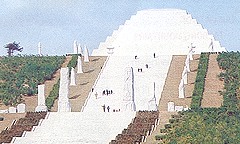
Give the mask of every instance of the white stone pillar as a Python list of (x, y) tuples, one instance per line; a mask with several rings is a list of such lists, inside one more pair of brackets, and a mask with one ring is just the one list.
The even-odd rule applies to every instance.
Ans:
[(148, 110), (151, 111), (157, 111), (158, 107), (157, 106), (155, 94), (155, 88), (156, 90), (155, 86), (155, 82), (154, 81), (153, 90), (153, 96), (148, 102)]
[(78, 44), (78, 54), (82, 54), (80, 55), (83, 56), (83, 52), (82, 48), (80, 44)]
[(38, 46), (38, 52), (39, 56), (42, 56), (41, 43), (39, 41)]
[(192, 42), (190, 46), (189, 49), (190, 47), (189, 54), (189, 59), (192, 60), (193, 60), (193, 58), (194, 48), (197, 46), (193, 46), (193, 44)]
[(9, 107), (8, 111), (10, 112), (8, 113), (16, 113), (17, 111), (18, 110), (14, 107)]
[(83, 73), (82, 65), (82, 61), (80, 56), (78, 56), (77, 65), (77, 73)]
[(184, 98), (185, 97), (184, 90), (185, 90), (184, 85), (184, 80), (182, 78), (179, 85), (179, 98)]
[(175, 107), (174, 102), (168, 102), (168, 112), (174, 112), (175, 111)]
[(123, 108), (121, 108), (125, 111), (136, 111), (136, 108), (134, 100), (134, 82), (133, 73), (133, 69), (132, 67), (128, 67), (125, 69), (124, 84), (124, 91), (123, 104)]
[(68, 96), (69, 94), (69, 69), (67, 68), (61, 68), (60, 73), (60, 82), (59, 93), (58, 108), (58, 112), (71, 112), (71, 109)]
[(187, 84), (188, 83), (188, 79), (187, 81), (188, 77), (187, 73), (188, 74), (187, 68), (188, 67), (184, 66), (184, 69), (182, 73), (182, 78), (184, 82), (184, 84)]
[(18, 104), (17, 107), (17, 112), (20, 113), (25, 113), (26, 107), (26, 105), (22, 103), (20, 104)]
[(38, 105), (35, 109), (36, 112), (47, 111), (47, 106), (45, 104), (45, 97), (44, 90), (45, 86), (43, 83), (42, 85), (38, 85)]
[(76, 39), (73, 44), (74, 52), (74, 54), (78, 54), (78, 47)]
[(89, 55), (88, 50), (85, 44), (84, 49), (84, 62), (89, 62)]
[(188, 54), (187, 57), (185, 61), (185, 65), (187, 69), (188, 72), (190, 72), (190, 59)]
[(71, 71), (71, 80), (70, 85), (75, 86), (76, 84), (76, 78), (75, 74), (75, 70), (72, 66)]

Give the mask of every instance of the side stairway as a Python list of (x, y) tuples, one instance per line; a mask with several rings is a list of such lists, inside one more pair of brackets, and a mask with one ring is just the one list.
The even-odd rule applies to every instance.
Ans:
[(60, 113), (54, 112), (49, 112), (44, 120), (40, 122), (39, 126), (34, 127), (31, 132), (25, 132), (22, 137), (17, 137), (13, 138), (12, 143), (22, 144), (24, 143), (39, 144), (54, 143), (75, 144), (105, 144), (110, 142), (118, 134), (125, 128), (127, 128), (128, 125), (132, 120), (135, 116), (136, 112), (118, 112), (112, 113), (104, 112), (92, 113), (86, 112), (88, 113), (82, 112), (64, 112)]
[(185, 98), (182, 99), (178, 98), (178, 88), (182, 75), (181, 76), (184, 66), (184, 62), (186, 58), (186, 56), (175, 55), (172, 59), (169, 69), (164, 87), (161, 96), (161, 98), (159, 102), (159, 123), (151, 135), (147, 137), (147, 141), (142, 144), (155, 144), (159, 142), (155, 140), (155, 136), (160, 134), (160, 129), (163, 129), (165, 124), (169, 123), (169, 119), (172, 117), (170, 116), (178, 113), (176, 112), (168, 112), (168, 102), (171, 101), (175, 103), (175, 106), (182, 106), (186, 107), (186, 104), (189, 108), (190, 106), (191, 100), (191, 96), (193, 91), (195, 79), (196, 77), (198, 64), (200, 55), (193, 55), (194, 59), (190, 61), (190, 68), (191, 72), (189, 73), (188, 74), (188, 84), (185, 85)]

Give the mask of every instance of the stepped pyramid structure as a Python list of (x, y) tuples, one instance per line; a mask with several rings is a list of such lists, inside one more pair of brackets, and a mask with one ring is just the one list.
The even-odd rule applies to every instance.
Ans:
[(136, 15), (131, 16), (130, 20), (127, 20), (123, 25), (119, 26), (119, 29), (113, 32), (112, 36), (108, 36), (105, 42), (100, 43), (99, 48), (92, 51), (92, 55), (100, 55), (105, 56), (116, 52), (119, 55), (129, 54), (136, 53), (143, 55), (148, 54), (152, 55), (151, 51), (152, 52), (156, 52), (157, 54), (178, 55), (185, 55), (189, 52), (188, 47), (192, 42), (195, 47), (195, 54), (199, 54), (202, 52), (217, 51), (226, 51), (224, 47), (221, 47), (220, 43), (214, 39), (213, 35), (209, 35), (207, 30), (202, 27), (202, 25), (197, 23), (196, 19), (193, 19), (191, 15), (185, 10), (171, 9), (152, 9), (148, 10), (138, 11)]
[[(119, 27), (119, 29), (113, 32), (112, 36), (107, 37), (106, 41), (100, 44), (98, 49), (93, 50), (92, 56), (108, 56), (108, 57), (92, 88), (85, 103), (80, 112), (63, 112), (59, 113), (49, 112), (45, 120), (42, 121), (40, 125), (36, 127), (30, 132), (26, 132), (23, 137), (13, 139), (13, 143), (74, 143), (83, 144), (88, 143), (101, 144), (108, 143), (116, 137), (131, 121), (137, 111), (142, 110), (152, 110), (159, 107), (158, 105), (171, 61), (173, 55), (188, 55), (191, 48), (194, 46), (194, 54), (198, 54), (202, 52), (219, 52), (226, 51), (214, 37), (205, 29), (184, 10), (171, 9), (141, 10), (129, 20)], [(126, 101), (131, 103), (131, 108), (126, 109), (127, 104)]]

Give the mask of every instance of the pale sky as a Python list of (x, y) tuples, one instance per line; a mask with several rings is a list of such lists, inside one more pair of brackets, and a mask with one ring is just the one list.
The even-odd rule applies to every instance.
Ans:
[(42, 42), (42, 50), (43, 54), (54, 55), (62, 55), (73, 52), (73, 41), (77, 40), (80, 44), (85, 45), (92, 51), (92, 49), (97, 48), (100, 42), (104, 42), (107, 36), (110, 36), (114, 30), (115, 30), (139, 10), (150, 9), (173, 8), (182, 9), (186, 10), (211, 34), (229, 51), (240, 51), (240, 2), (237, 0), (183, 0), (0, 0), (0, 55), (7, 55), (4, 45), (12, 41), (20, 42), (20, 45), (24, 47), (22, 54), (37, 54), (38, 51), (37, 46), (38, 42)]

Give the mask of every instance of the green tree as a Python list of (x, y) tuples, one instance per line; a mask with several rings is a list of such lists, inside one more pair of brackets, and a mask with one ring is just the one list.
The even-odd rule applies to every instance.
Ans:
[(22, 52), (23, 48), (23, 47), (20, 46), (20, 43), (16, 43), (15, 40), (13, 43), (9, 43), (4, 46), (4, 47), (8, 49), (7, 51), (8, 55), (8, 56), (12, 56), (12, 55), (14, 51), (18, 51)]

